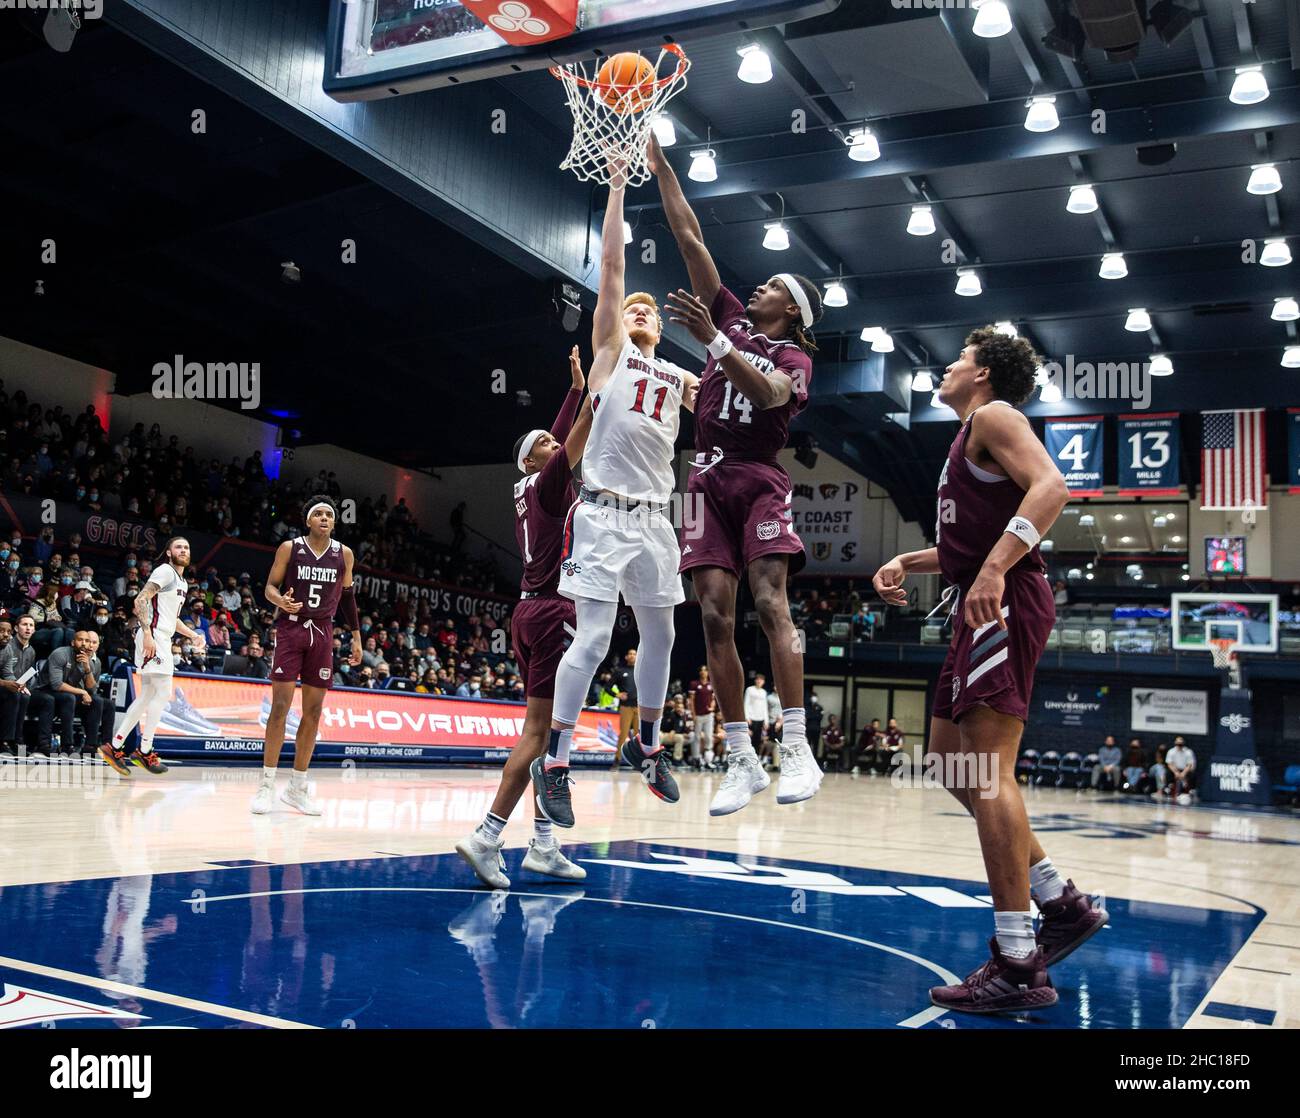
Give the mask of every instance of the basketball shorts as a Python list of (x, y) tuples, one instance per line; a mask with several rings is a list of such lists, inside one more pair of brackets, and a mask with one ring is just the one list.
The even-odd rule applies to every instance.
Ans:
[(300, 679), (303, 685), (327, 689), (333, 686), (333, 671), (332, 622), (319, 619), (298, 619), (283, 615), (275, 624), (276, 641), (269, 678), (272, 683), (296, 682)]
[(516, 607), (511, 618), (511, 636), (527, 698), (554, 699), (556, 670), (575, 633), (576, 613), (573, 602), (559, 597), (523, 598)]
[(173, 676), (174, 666), (171, 643), (172, 637), (168, 635), (155, 634), (156, 655), (146, 664), (144, 660), (143, 647), (144, 629), (141, 625), (136, 630), (134, 638), (135, 653), (133, 662), (135, 667), (143, 674)]
[(799, 571), (807, 562), (803, 543), (794, 530), (792, 518), (792, 485), (786, 472), (776, 464), (724, 459), (704, 470), (692, 470), (687, 484), (681, 535), (681, 571), (685, 573), (697, 567), (719, 567), (739, 578), (754, 559), (770, 555), (789, 555), (791, 575)]
[(980, 705), (1027, 722), (1036, 667), (1055, 621), (1055, 601), (1047, 578), (1038, 572), (1012, 570), (1006, 575), (1002, 611), (1006, 630), (991, 622), (974, 629), (965, 624), (960, 598), (954, 618), (954, 636), (938, 680), (932, 715), (957, 723), (968, 710)]
[(620, 594), (629, 606), (665, 607), (678, 605), (686, 599), (679, 572), (680, 554), (676, 535), (667, 512), (652, 512), (642, 505), (626, 511), (613, 504), (594, 504), (578, 500), (566, 519), (559, 591), (566, 597), (616, 602)]

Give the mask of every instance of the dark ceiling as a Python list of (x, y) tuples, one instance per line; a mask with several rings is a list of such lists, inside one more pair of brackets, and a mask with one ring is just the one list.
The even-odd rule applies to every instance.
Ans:
[[(1296, 0), (1204, 0), (1205, 15), (1168, 47), (1150, 32), (1134, 62), (1110, 62), (1092, 48), (1075, 64), (1041, 47), (1055, 1), (1011, 0), (1015, 32), (989, 41), (970, 34), (971, 12), (897, 8), (885, 0), (846, 0), (834, 15), (758, 33), (777, 70), (772, 84), (751, 87), (736, 79), (736, 35), (686, 44), (695, 63), (688, 88), (671, 106), (681, 140), (670, 156), (683, 173), (691, 146), (707, 135), (718, 154), (719, 181), (687, 185), (727, 282), (748, 288), (778, 270), (799, 270), (824, 282), (843, 269), (851, 302), (821, 324), (819, 368), (864, 358), (863, 325), (886, 326), (899, 348), (884, 361), (896, 373), (949, 361), (972, 326), (1009, 318), (1051, 359), (1140, 360), (1159, 349), (1177, 364), (1154, 405), (1183, 410), (1300, 401), (1279, 359), (1295, 330), (1268, 319), (1274, 297), (1299, 294), (1290, 269), (1242, 263), (1242, 240), (1295, 233), (1296, 161), (1300, 151), (1300, 10)], [(113, 30), (89, 24), (67, 57), (13, 34), (0, 40), (0, 93), (9, 107), (0, 122), (4, 150), (0, 332), (116, 371), (122, 392), (145, 388), (152, 365), (178, 351), (198, 359), (262, 361), (268, 409), (291, 410), (309, 393), (314, 405), (303, 434), (414, 465), (499, 461), (516, 427), (545, 420), (543, 402), (521, 412), (512, 391), (521, 386), (544, 398), (563, 372), (537, 356), (560, 353), (587, 331), (565, 336), (550, 308), (551, 289)], [(907, 516), (926, 521), (951, 424), (918, 393), (903, 424), (887, 422), (861, 398), (819, 394), (802, 425), (825, 447), (849, 446), (856, 466), (895, 495)], [(1234, 66), (1262, 62), (1273, 96), (1256, 107), (1229, 103)], [(953, 294), (955, 263), (939, 258), (944, 237), (981, 273), (985, 294), (970, 300)], [(512, 97), (538, 107), (555, 103), (555, 82), (542, 72), (502, 80)], [(1021, 127), (1030, 94), (1055, 93), (1063, 126), (1035, 135)], [(857, 164), (835, 133), (869, 118), (884, 158)], [(1245, 192), (1252, 162), (1276, 162), (1284, 190), (1265, 199)], [(502, 367), (511, 375), (511, 393), (489, 402), (462, 385)], [(762, 249), (763, 224), (784, 210), (794, 243), (785, 254)], [(1095, 216), (1065, 213), (1070, 185), (1093, 183), (1102, 206)], [(629, 198), (640, 231), (662, 228), (652, 186)], [(904, 229), (912, 203), (931, 201), (939, 233), (912, 237)], [(1102, 252), (1123, 249), (1131, 274), (1122, 281), (1096, 277)], [(1139, 162), (1139, 145), (1176, 140), (1177, 155), (1159, 166)], [(196, 141), (184, 111), (200, 98), (209, 111), (208, 136)], [(1153, 338), (1122, 329), (1131, 306), (1151, 310)], [(38, 268), (38, 239), (60, 237), (58, 269)], [(305, 271), (300, 287), (279, 283), (280, 261), (293, 258)], [(359, 241), (359, 264), (342, 266), (336, 248), (345, 236)], [(792, 109), (807, 113), (807, 133), (791, 133)], [(30, 294), (37, 274), (49, 279), (43, 300)], [(555, 144), (563, 151), (565, 121), (555, 112)]]

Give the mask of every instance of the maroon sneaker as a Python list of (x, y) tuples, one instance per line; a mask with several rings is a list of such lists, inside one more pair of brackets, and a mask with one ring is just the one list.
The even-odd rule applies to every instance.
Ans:
[(930, 998), (934, 1005), (946, 1010), (973, 1013), (1011, 1012), (1047, 1008), (1057, 1003), (1058, 996), (1050, 981), (1040, 948), (1023, 961), (1004, 958), (995, 937), (990, 940), (991, 958), (958, 985), (930, 988)]
[(1043, 953), (1043, 965), (1049, 967), (1058, 963), (1104, 927), (1108, 921), (1108, 912), (1090, 896), (1077, 890), (1072, 880), (1068, 880), (1061, 896), (1040, 906), (1040, 921), (1036, 936), (1036, 940)]

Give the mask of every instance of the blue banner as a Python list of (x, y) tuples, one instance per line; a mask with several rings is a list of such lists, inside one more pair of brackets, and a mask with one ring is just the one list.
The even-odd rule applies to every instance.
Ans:
[(1120, 496), (1179, 496), (1180, 464), (1180, 429), (1178, 413), (1120, 415), (1119, 419), (1118, 470)]
[(1033, 700), (1034, 706), (1031, 719), (1036, 731), (1071, 728), (1093, 731), (1100, 741), (1106, 730), (1109, 690), (1108, 686), (1037, 684), (1034, 689)]
[(1046, 421), (1044, 439), (1046, 448), (1063, 475), (1073, 497), (1103, 496), (1102, 479), (1103, 449), (1103, 424), (1101, 416), (1090, 416), (1077, 419), (1050, 419)]
[(1288, 485), (1290, 493), (1300, 493), (1300, 408), (1289, 408), (1287, 415), (1288, 439)]

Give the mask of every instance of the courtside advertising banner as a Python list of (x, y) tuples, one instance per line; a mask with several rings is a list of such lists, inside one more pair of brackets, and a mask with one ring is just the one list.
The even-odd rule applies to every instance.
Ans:
[(1131, 692), (1131, 730), (1175, 734), (1204, 735), (1208, 733), (1209, 701), (1208, 692), (1200, 691), (1134, 687)]
[(1288, 493), (1300, 493), (1300, 408), (1289, 408), (1287, 412), (1288, 452)]
[(1060, 470), (1073, 497), (1103, 496), (1102, 478), (1103, 458), (1103, 421), (1099, 415), (1075, 419), (1050, 419), (1045, 422), (1044, 440), (1047, 450)]
[(1177, 413), (1123, 415), (1119, 417), (1118, 466), (1119, 496), (1177, 496), (1179, 491), (1180, 436), (1179, 417)]
[[(505, 761), (524, 727), (524, 703), (438, 697), (399, 691), (334, 688), (325, 694), (315, 757), (323, 759), (376, 759), (459, 763)], [(174, 695), (164, 712), (154, 740), (162, 753), (216, 757), (260, 756), (270, 709), (271, 685), (258, 680), (176, 674)], [(574, 766), (612, 763), (618, 735), (618, 714), (613, 711), (584, 711), (575, 730), (570, 757)], [(295, 696), (286, 727), (286, 749), (290, 751), (301, 714), (301, 690)], [(118, 714), (139, 690), (139, 672), (131, 672), (131, 695), (122, 696)]]

